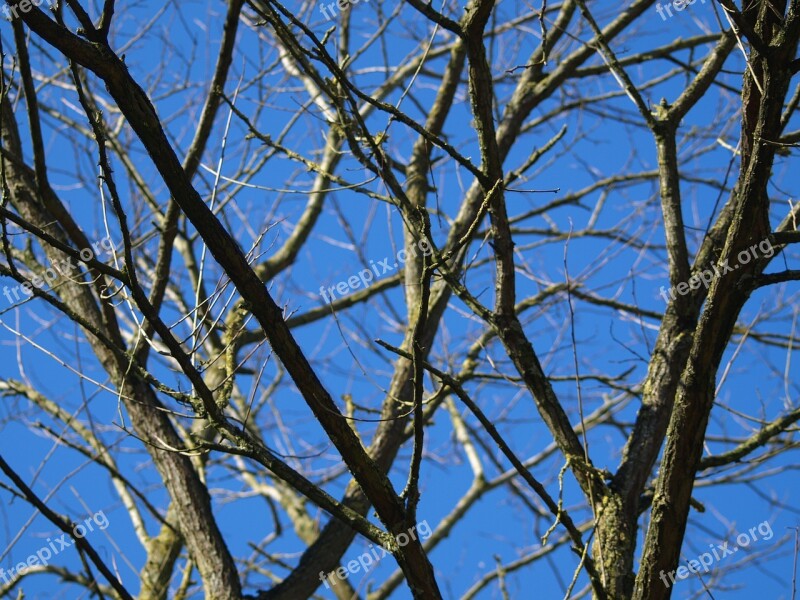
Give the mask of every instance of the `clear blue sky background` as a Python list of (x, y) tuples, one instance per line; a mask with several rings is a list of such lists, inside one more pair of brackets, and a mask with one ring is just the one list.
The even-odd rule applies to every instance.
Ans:
[[(707, 510), (693, 513), (683, 554), (686, 561), (727, 540), (733, 547), (736, 535), (767, 521), (774, 535), (712, 565), (717, 573), (726, 570), (716, 598), (790, 598), (792, 565), (791, 527), (798, 526), (793, 452), (756, 471), (767, 475), (747, 485), (698, 487), (693, 495)], [(89, 534), (89, 542), (117, 569), (130, 592), (137, 592), (137, 573), (145, 559), (125, 511), (104, 473), (77, 453), (54, 442), (33, 425), (42, 417), (24, 400), (6, 398), (0, 404), (0, 452), (42, 497), (52, 492), (51, 507), (76, 520), (102, 510), (109, 520), (108, 529)], [(218, 2), (180, 2), (180, 13), (170, 4), (149, 35), (126, 51), (126, 61), (137, 79), (163, 92), (187, 80), (187, 89), (155, 103), (181, 153), (188, 146), (199, 107), (184, 112), (184, 103), (202, 96), (213, 68), (225, 8)], [(322, 303), (318, 290), (346, 279), (365, 267), (351, 247), (333, 209), (333, 201), (364, 245), (367, 262), (393, 258), (402, 223), (394, 210), (347, 191), (333, 194), (311, 241), (290, 272), (280, 275), (271, 293), (291, 311), (301, 313)], [(0, 332), (0, 377), (24, 379), (85, 421), (87, 402), (95, 424), (115, 446), (118, 463), (155, 505), (166, 506), (166, 497), (138, 442), (122, 432), (115, 396), (84, 381), (6, 328)], [(487, 494), (431, 556), (445, 598), (457, 598), (493, 566), (496, 555), (506, 563), (536, 546), (543, 531), (520, 501), (501, 488)], [(515, 167), (566, 123), (571, 141), (578, 131), (586, 135), (566, 154), (548, 162), (524, 187), (558, 188), (563, 195), (609, 175), (657, 168), (651, 136), (631, 125), (564, 117), (551, 120), (537, 136), (514, 150), (505, 167)], [(328, 320), (294, 330), (315, 364), (328, 361), (318, 372), (336, 399), (349, 392), (367, 406), (378, 407), (391, 372), (392, 356), (373, 347), (344, 343), (335, 322)], [(639, 322), (577, 302), (575, 322), (582, 372), (621, 373), (632, 367), (631, 381), (641, 381), (657, 330), (656, 321)], [(774, 417), (799, 396), (795, 382), (784, 390), (783, 377), (769, 366), (784, 363), (784, 350), (749, 344), (733, 366), (718, 399), (733, 410)], [(470, 486), (470, 473), (443, 414), (428, 431), (427, 452), (442, 459), (424, 462), (419, 517), (434, 528)], [(45, 135), (53, 182), (92, 240), (104, 238), (97, 190), (76, 186), (76, 173), (96, 173), (96, 155), (68, 144), (54, 119), (47, 118)], [(1, 320), (104, 384), (107, 380), (75, 328), (37, 299), (11, 311), (1, 296)], [(641, 260), (627, 249), (585, 283), (599, 293), (657, 311), (664, 307), (657, 290), (669, 285), (663, 253)], [(236, 556), (250, 555), (249, 545), (272, 532), (271, 517), (262, 499), (232, 500), (224, 491), (240, 489), (228, 470), (214, 466), (208, 475), (220, 525)], [(474, 390), (490, 417), (506, 416), (501, 430), (521, 458), (539, 452), (551, 442), (527, 394), (511, 394), (507, 385), (484, 384)], [(0, 548), (8, 547), (0, 566), (8, 570), (45, 545), (55, 528), (23, 502), (0, 490)], [(626, 231), (661, 245), (663, 237), (651, 180), (613, 193), (596, 227), (603, 230), (624, 222)], [(641, 19), (636, 33), (614, 48), (623, 56), (717, 26), (707, 0), (663, 22), (654, 9)], [(525, 326), (550, 375), (574, 375), (564, 299), (531, 314)], [(559, 599), (577, 564), (575, 556), (564, 549), (508, 576), (511, 598)], [(340, 462), (292, 386), (284, 385), (275, 399), (284, 420), (296, 432), (295, 447), (303, 455), (324, 454), (301, 464), (317, 469)], [(392, 310), (403, 317), (402, 288), (393, 288), (368, 304), (338, 315), (344, 328), (358, 328), (395, 345), (403, 339), (391, 321)], [(455, 355), (455, 365), (482, 328), (459, 312), (449, 313), (433, 356)], [(274, 56), (244, 27), (227, 91), (230, 95), (240, 75), (247, 82)], [(406, 6), (391, 29), (388, 62), (398, 65), (417, 45), (414, 35), (422, 35), (422, 20)], [(277, 134), (306, 97), (300, 88), (293, 94), (273, 94), (256, 124), (263, 133)], [(686, 186), (686, 224), (701, 230), (689, 237), (694, 250), (719, 192), (709, 186)], [(563, 242), (524, 251), (529, 268), (539, 280), (564, 281)], [(116, 48), (129, 40), (162, 8), (157, 2), (142, 2), (119, 11)], [(596, 465), (615, 470), (624, 440), (617, 429), (603, 426), (589, 436)], [(574, 278), (611, 247), (609, 240), (584, 238), (569, 243), (569, 272)], [(253, 180), (263, 186), (284, 187), (290, 174), (297, 189), (308, 189), (311, 176), (286, 161), (276, 160)], [(278, 193), (244, 188), (236, 197), (254, 229), (265, 221)], [(470, 118), (466, 101), (456, 108), (445, 132), (464, 155), (477, 159), (479, 152), (467, 126)], [(716, 87), (686, 119), (683, 130), (710, 122), (737, 98)], [(77, 598), (77, 588), (62, 587), (53, 575), (25, 580), (26, 598)], [(362, 39), (374, 31), (376, 11), (391, 12), (395, 5), (372, 1), (353, 8), (354, 38)], [(442, 209), (452, 216), (464, 195), (450, 167), (435, 174)], [(566, 206), (548, 214), (561, 231), (586, 225), (596, 194), (582, 207)], [(751, 426), (719, 406), (713, 412), (709, 433), (745, 437)], [(727, 165), (731, 153), (718, 146), (686, 166), (717, 178)], [(260, 146), (241, 143), (244, 128), (234, 120), (223, 175)], [(524, 62), (538, 40), (532, 32), (527, 43), (496, 53), (495, 74)], [(512, 217), (558, 196), (545, 194), (513, 194), (507, 199)], [(288, 146), (304, 149), (304, 138), (318, 146), (322, 125), (306, 119), (288, 139)], [(306, 195), (284, 194), (277, 215), (293, 224), (305, 206)], [(580, 79), (563, 92), (593, 95), (612, 88), (608, 77)], [(46, 90), (44, 100), (79, 121), (74, 95)], [(395, 123), (390, 131), (390, 151), (406, 158), (413, 136)], [(294, 564), (304, 545), (288, 536), (267, 549)], [(491, 273), (484, 268), (469, 277), (471, 290), (491, 304)], [(663, 96), (673, 99), (686, 81), (675, 78), (645, 93), (654, 104)], [(534, 470), (554, 495), (561, 462), (555, 459)], [(599, 407), (608, 388), (587, 382), (582, 391), (587, 412)], [(574, 382), (559, 382), (555, 388), (577, 423), (577, 398)], [(236, 106), (250, 115), (262, 99), (257, 87), (242, 90)], [(754, 294), (741, 319), (746, 322), (770, 306), (764, 291)], [(700, 583), (693, 579), (677, 583), (673, 598), (702, 597)], [(222, 110), (204, 165), (215, 166), (225, 116)], [(794, 193), (788, 160), (778, 159), (775, 182)], [(498, 22), (531, 10), (522, 2), (500, 3)], [(668, 68), (667, 63), (657, 62), (630, 69), (635, 82)], [(392, 476), (397, 488), (404, 487), (409, 450), (402, 450)], [(416, 97), (424, 106), (436, 92), (432, 80), (422, 77)], [(534, 278), (518, 277), (519, 299), (542, 289)], [(287, 228), (280, 224), (268, 233), (261, 249), (286, 239)], [(573, 508), (581, 498), (570, 476), (566, 478), (565, 505)], [(610, 2), (592, 3), (601, 24), (616, 14)], [(68, 548), (52, 563), (77, 568), (78, 552)], [(636, 120), (631, 103), (624, 97), (605, 104)], [(378, 565), (373, 580), (380, 581), (397, 567), (389, 556)], [(361, 177), (354, 161), (347, 159), (338, 170), (355, 181)], [(368, 548), (359, 538), (342, 558), (346, 564)], [(498, 95), (505, 98), (516, 81), (508, 76), (497, 84)], [(208, 194), (211, 177), (202, 171), (196, 183), (202, 194)], [(318, 36), (327, 27), (314, 8), (310, 19)], [(618, 418), (630, 422), (639, 404), (634, 399)], [(252, 242), (237, 219), (233, 226), (246, 249)], [(0, 24), (6, 53), (12, 48), (9, 24)], [(358, 65), (381, 60), (378, 49), (369, 51)], [(478, 598), (499, 598), (496, 584), (488, 586)], [(369, 123), (375, 131), (385, 128), (386, 118), (375, 115)], [(335, 496), (341, 495), (345, 478), (325, 488)], [(534, 117), (556, 107), (557, 95), (534, 113)], [(415, 119), (425, 118), (408, 100), (402, 105)], [(381, 73), (361, 77), (362, 86), (382, 80)], [(269, 586), (265, 580), (251, 579), (247, 591)], [(433, 218), (434, 237), (440, 242), (446, 233)], [(743, 66), (737, 54), (728, 61), (732, 72)], [(169, 383), (186, 382), (162, 370), (158, 372)], [(542, 228), (549, 224), (538, 216), (525, 224)], [(363, 594), (365, 582), (359, 573), (351, 578)], [(263, 85), (278, 84), (280, 76), (265, 75)], [(148, 160), (139, 157), (144, 173), (153, 175)], [(487, 258), (487, 248), (475, 246), (476, 258)], [(163, 186), (156, 186), (159, 202), (168, 200)], [(786, 331), (792, 323), (781, 322), (772, 331)], [(411, 597), (403, 586), (392, 597)], [(746, 562), (762, 552), (767, 559)]]

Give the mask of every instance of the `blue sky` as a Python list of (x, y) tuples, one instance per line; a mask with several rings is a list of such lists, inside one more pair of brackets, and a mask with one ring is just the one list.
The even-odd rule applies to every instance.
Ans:
[[(795, 453), (788, 452), (756, 470), (750, 482), (697, 487), (694, 496), (706, 512), (692, 512), (683, 554), (687, 561), (765, 522), (773, 533), (712, 564), (725, 598), (790, 598), (793, 531), (799, 521), (793, 492)], [(43, 347), (102, 384), (108, 383), (81, 334), (38, 299), (11, 310), (0, 296), (0, 377), (27, 381), (85, 421), (88, 412), (123, 470), (155, 506), (166, 507), (166, 498), (142, 445), (123, 431), (116, 395), (83, 380), (34, 345)], [(52, 493), (51, 507), (77, 521), (102, 510), (110, 525), (87, 536), (133, 593), (145, 555), (105, 472), (43, 432), (42, 415), (21, 398), (5, 398), (0, 405), (0, 453), (43, 496)], [(608, 114), (625, 116), (631, 123), (616, 123), (606, 116), (572, 112), (550, 119), (511, 152), (505, 169), (514, 169), (566, 124), (569, 133), (518, 188), (559, 189), (557, 194), (520, 192), (506, 198), (512, 217), (612, 175), (656, 169), (655, 147), (630, 101), (624, 96), (600, 104)], [(150, 32), (126, 50), (126, 62), (136, 78), (150, 89), (180, 155), (187, 148), (216, 55), (224, 9), (218, 1), (168, 4)], [(396, 253), (403, 225), (395, 208), (346, 190), (332, 193), (310, 241), (293, 267), (272, 282), (271, 293), (290, 312), (302, 313), (321, 305), (319, 286), (331, 286)], [(293, 331), (336, 400), (350, 393), (363, 405), (378, 408), (391, 373), (393, 356), (371, 343), (376, 337), (396, 346), (403, 338), (394, 318), (405, 316), (401, 287), (394, 287), (361, 306)], [(512, 495), (505, 486), (489, 492), (471, 508), (463, 522), (430, 554), (445, 598), (458, 598), (494, 566), (496, 556), (506, 563), (537, 547), (549, 521), (531, 518), (529, 494)], [(797, 402), (796, 369), (783, 349), (750, 342), (739, 349), (732, 343), (722, 365), (737, 354), (720, 388), (709, 431), (709, 451), (722, 451), (715, 436), (747, 437), (755, 425), (740, 413), (773, 418)], [(656, 249), (642, 256), (633, 248), (604, 237), (571, 239), (566, 251), (570, 275), (601, 295), (652, 310), (664, 309), (658, 288), (669, 285), (664, 251)], [(627, 374), (627, 383), (643, 379), (658, 323), (576, 301), (575, 326), (581, 374)], [(263, 133), (277, 136), (308, 98), (300, 86), (265, 95), (267, 87), (287, 85), (279, 68), (259, 74), (277, 56), (251, 30), (243, 27), (226, 92), (231, 96), (238, 80), (258, 80), (239, 91), (237, 105)], [(46, 116), (44, 134), (54, 187), (94, 241), (106, 236), (97, 188), (85, 185), (96, 173), (96, 157), (90, 144), (74, 145), (59, 122)], [(418, 517), (435, 528), (470, 487), (471, 473), (444, 413), (428, 429)], [(242, 558), (274, 528), (264, 499), (234, 497), (244, 486), (229, 467), (215, 460), (207, 475), (220, 525), (234, 555)], [(505, 382), (486, 380), (468, 386), (521, 458), (539, 453), (552, 441), (527, 392)], [(739, 99), (726, 89), (714, 88), (684, 120), (679, 148), (685, 169), (698, 177), (721, 179), (732, 155), (729, 149), (692, 135), (692, 128), (718, 123), (715, 133), (735, 146), (736, 129), (729, 130), (721, 116), (733, 112)], [(248, 230), (274, 224), (258, 247), (265, 254), (283, 241), (305, 206), (307, 195), (244, 188), (238, 191), (228, 221), (246, 250), (254, 241)], [(316, 473), (341, 462), (290, 382), (283, 382), (273, 401), (293, 439), (282, 439), (272, 421), (263, 423), (269, 445), (306, 456), (295, 463)], [(620, 227), (633, 240), (664, 244), (653, 179), (614, 188), (596, 222), (596, 230)], [(566, 299), (562, 295), (524, 315), (524, 325), (549, 375), (574, 376)], [(0, 548), (14, 542), (0, 562), (8, 570), (43, 547), (56, 530), (25, 503), (0, 490)], [(711, 7), (702, 1), (665, 21), (652, 8), (623, 43), (614, 46), (622, 57), (680, 38), (717, 30)], [(507, 577), (511, 598), (560, 598), (579, 561), (564, 547)], [(518, 299), (564, 280), (565, 241), (544, 241), (534, 233), (520, 240)], [(386, 46), (374, 46), (357, 59), (356, 68), (387, 63), (391, 73), (429, 33), (420, 17), (406, 5), (389, 27)], [(435, 363), (458, 369), (466, 351), (484, 329), (458, 300), (453, 300), (432, 354)], [(507, 98), (516, 80), (504, 70), (523, 63), (537, 42), (538, 25), (532, 21), (518, 43), (492, 49), (497, 96)], [(704, 183), (685, 181), (684, 203), (691, 250), (696, 248), (717, 200), (718, 189)], [(583, 200), (525, 220), (520, 226), (581, 230), (589, 221), (600, 195), (597, 191)], [(259, 186), (308, 190), (312, 176), (292, 161), (277, 157), (251, 180)], [(615, 470), (625, 440), (618, 427), (608, 425), (592, 430), (589, 440), (595, 465)], [(470, 178), (447, 162), (433, 173), (443, 213), (453, 216)], [(613, 80), (607, 76), (572, 80), (531, 115), (542, 116), (568, 100), (614, 90)], [(127, 6), (117, 16), (115, 47), (123, 47), (163, 6), (146, 0)], [(246, 127), (233, 118), (222, 173), (233, 176), (241, 163), (266, 151), (257, 141), (244, 142)], [(444, 131), (463, 155), (478, 159), (468, 102), (459, 103)], [(393, 3), (370, 0), (352, 8), (353, 38), (362, 42), (374, 33), (377, 20), (398, 8)], [(325, 125), (311, 110), (293, 128), (285, 143), (298, 151), (320, 148)], [(436, 81), (423, 73), (401, 107), (420, 122), (436, 91)], [(779, 158), (775, 168), (775, 226), (796, 188), (789, 159)], [(29, 598), (75, 598), (77, 592), (49, 575), (26, 579), (24, 590)], [(492, 261), (469, 272), (469, 289), (484, 302), (491, 305)], [(43, 91), (43, 102), (79, 121), (74, 93), (50, 87)], [(407, 158), (415, 136), (396, 122), (389, 129), (388, 150), (399, 159)], [(562, 460), (556, 455), (544, 459), (533, 472), (555, 496)], [(740, 319), (744, 323), (774, 308), (773, 289), (755, 292)], [(644, 93), (652, 104), (680, 93), (687, 81), (674, 76)], [(586, 413), (599, 408), (612, 389), (589, 381), (581, 389)], [(304, 544), (289, 534), (267, 548), (293, 565)], [(580, 521), (588, 517), (574, 479), (565, 477), (564, 502)], [(574, 423), (578, 418), (575, 382), (560, 380), (553, 384)], [(222, 110), (203, 164), (215, 170), (227, 111)], [(169, 196), (140, 152), (134, 156), (162, 206)], [(653, 61), (628, 70), (635, 82), (671, 69), (668, 61)], [(532, 10), (525, 2), (501, 2), (497, 10), (498, 23)], [(402, 448), (391, 477), (398, 490), (404, 486), (411, 449)], [(328, 26), (314, 5), (299, 9), (320, 37)], [(678, 581), (672, 597), (702, 597), (698, 580)], [(337, 171), (353, 181), (363, 181), (363, 169), (347, 156)], [(736, 52), (729, 60), (725, 80), (736, 88), (743, 62)], [(277, 372), (265, 346), (253, 357), (256, 365), (269, 360), (260, 391)], [(496, 451), (483, 449), (491, 475), (510, 466)], [(793, 326), (786, 310), (763, 328), (784, 333)], [(388, 556), (368, 578), (379, 583), (397, 567)], [(188, 383), (161, 364), (153, 369), (169, 383), (187, 389)], [(358, 83), (368, 88), (386, 77), (380, 68), (358, 75)], [(630, 423), (639, 405), (634, 398), (616, 415), (617, 423)], [(59, 554), (53, 563), (74, 568), (80, 564), (74, 548)], [(358, 538), (342, 559), (345, 564), (367, 550), (367, 542)], [(213, 177), (202, 169), (194, 183), (207, 198)], [(609, 2), (593, 7), (601, 24), (616, 15)], [(432, 217), (434, 241), (443, 241), (449, 225)], [(479, 262), (490, 257), (488, 245), (475, 243), (470, 257)], [(374, 132), (386, 128), (387, 117), (375, 114), (367, 121)], [(341, 476), (324, 488), (339, 497), (347, 480)], [(172, 274), (182, 289), (191, 289), (179, 263)], [(13, 44), (9, 24), (0, 24), (6, 53)], [(136, 191), (125, 183), (123, 201), (141, 204)], [(500, 598), (495, 583), (483, 589), (477, 598)], [(248, 591), (268, 585), (265, 577), (248, 579)], [(140, 233), (149, 229), (149, 215), (136, 215)], [(486, 352), (500, 361), (504, 354), (495, 341)], [(341, 222), (364, 247), (359, 256)], [(362, 592), (368, 583), (359, 573), (350, 579)], [(22, 330), (31, 341), (18, 340), (7, 328)], [(43, 72), (53, 69), (44, 58), (34, 57)], [(781, 299), (790, 304), (794, 290), (787, 285)], [(253, 377), (241, 376), (242, 389), (249, 390)], [(774, 365), (786, 365), (789, 385)], [(411, 597), (402, 585), (392, 598)], [(369, 440), (375, 427), (365, 425), (361, 432)], [(211, 265), (207, 276), (215, 282), (219, 271)], [(370, 188), (385, 194), (379, 181)], [(608, 259), (596, 272), (598, 257)], [(444, 58), (430, 64), (440, 70)], [(120, 238), (112, 223), (111, 239)], [(154, 252), (152, 242), (140, 252)]]

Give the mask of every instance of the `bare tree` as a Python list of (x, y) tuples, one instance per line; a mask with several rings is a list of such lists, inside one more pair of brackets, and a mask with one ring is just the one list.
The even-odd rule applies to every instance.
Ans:
[[(735, 531), (706, 508), (723, 502), (730, 485), (760, 509), (748, 545), (794, 509), (785, 501), (800, 409), (791, 372), (796, 346), (798, 255), (796, 153), (800, 22), (800, 2), (776, 0), (663, 5), (649, 0), (608, 8), (582, 0), (511, 6), (487, 0), (433, 4), (418, 0), (287, 4), (266, 0), (193, 4), (6, 0), (0, 108), (3, 278), (6, 355), (0, 388), (6, 397), (4, 428), (24, 424), (29, 441), (49, 440), (52, 456), (82, 457), (97, 482), (109, 483), (144, 560), (119, 550), (125, 568), (94, 547), (101, 540), (78, 534), (80, 511), (63, 514), (60, 488), (77, 475), (64, 467), (56, 484), (0, 443), (3, 494), (21, 499), (76, 544), (82, 565), (74, 570), (40, 559), (0, 582), (2, 598), (54, 576), (66, 590), (120, 598), (386, 598), (406, 586), (414, 598), (530, 597), (529, 582), (547, 573), (545, 598), (669, 599), (678, 579), (695, 592), (725, 590), (732, 568), (774, 560), (788, 534), (723, 563), (715, 548)], [(482, 552), (480, 572), (459, 580), (446, 556), (483, 528), (475, 510), (483, 503), (512, 511), (524, 525), (507, 534), (513, 561)], [(14, 521), (5, 557), (31, 525)], [(230, 527), (221, 515), (229, 503), (238, 508)], [(79, 490), (84, 510), (100, 501)], [(42, 377), (58, 368), (58, 385)]]

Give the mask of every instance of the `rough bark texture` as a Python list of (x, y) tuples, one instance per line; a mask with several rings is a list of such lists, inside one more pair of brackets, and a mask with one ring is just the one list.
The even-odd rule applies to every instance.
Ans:
[[(755, 290), (800, 279), (796, 268), (765, 275), (773, 256), (799, 242), (800, 205), (771, 225), (771, 200), (778, 159), (790, 156), (800, 132), (788, 132), (800, 101), (800, 89), (789, 95), (799, 68), (800, 0), (718, 1), (729, 28), (656, 46), (624, 36), (656, 11), (655, 0), (638, 0), (609, 14), (587, 0), (568, 0), (506, 23), (505, 6), (492, 0), (473, 0), (458, 7), (408, 0), (379, 17), (374, 39), (381, 39), (404, 9), (423, 25), (419, 52), (395, 69), (381, 50), (382, 64), (362, 64), (369, 52), (354, 48), (356, 6), (345, 8), (322, 36), (303, 10), (264, 0), (228, 1), (215, 63), (184, 154), (154, 91), (133, 75), (113, 38), (115, 2), (106, 0), (96, 21), (73, 0), (52, 14), (8, 0), (16, 50), (14, 79), (1, 85), (2, 276), (30, 286), (27, 276), (64, 259), (91, 245), (82, 223), (52, 184), (44, 115), (92, 142), (99, 163), (102, 202), (123, 242), (114, 265), (84, 260), (87, 273), (34, 296), (79, 326), (151, 459), (168, 501), (159, 509), (133, 487), (94, 432), (26, 382), (0, 380), (0, 392), (26, 398), (81, 440), (63, 438), (107, 470), (145, 551), (139, 599), (164, 600), (180, 579), (178, 597), (190, 595), (196, 567), (205, 598), (291, 600), (311, 597), (325, 581), (339, 600), (358, 598), (363, 586), (330, 574), (347, 564), (357, 535), (388, 549), (400, 568), (365, 600), (385, 600), (404, 581), (414, 598), (433, 600), (443, 597), (430, 555), (481, 498), (501, 487), (533, 517), (534, 550), (475, 579), (463, 598), (472, 598), (496, 581), (502, 595), (513, 572), (563, 549), (556, 578), (568, 598), (580, 594), (611, 600), (658, 600), (674, 593), (662, 576), (679, 566), (697, 475), (728, 467), (771, 444), (791, 445), (783, 437), (800, 418), (796, 407), (768, 417), (745, 441), (731, 434), (705, 459), (723, 358), (739, 337), (794, 353), (796, 336), (758, 332), (739, 323)], [(351, 193), (371, 204), (360, 227), (374, 226), (375, 205), (400, 221), (406, 262), (389, 276), (344, 294), (293, 314), (307, 296), (287, 299), (289, 272), (312, 251), (335, 273), (315, 244), (330, 214), (372, 280), (372, 257), (335, 193)], [(605, 176), (584, 156), (571, 157), (594, 178), (588, 186), (543, 197), (536, 178), (594, 134), (589, 117), (646, 135), (650, 146), (634, 149), (651, 168)], [(221, 471), (262, 502), (275, 531), (251, 544), (252, 557), (233, 559), (212, 508), (208, 470)], [(443, 418), (471, 482), (428, 540), (395, 541), (416, 525), (431, 493), (423, 484)], [(734, 156), (725, 174), (713, 179), (686, 159), (695, 141), (686, 131), (706, 96), (720, 90), (741, 93), (740, 140), (717, 122), (698, 133)], [(374, 406), (328, 384), (326, 367), (293, 329), (327, 319), (339, 333), (354, 362), (379, 396)], [(636, 342), (613, 340), (639, 362), (621, 375), (596, 372), (581, 318), (600, 309), (612, 311), (612, 325), (637, 319)], [(303, 191), (305, 203), (291, 222), (265, 209), (268, 222), (259, 226), (234, 197), (243, 188), (271, 197)], [(301, 453), (281, 411), (260, 412), (282, 385), (304, 402), (290, 411), (319, 430)], [(663, 265), (671, 289), (658, 311), (641, 307), (635, 288), (644, 263)], [(310, 188), (287, 175), (289, 190), (252, 184), (276, 155), (311, 174)], [(590, 278), (625, 250), (633, 301)], [(86, 119), (63, 115), (36, 96), (54, 81), (75, 92)], [(260, 130), (273, 115), (272, 94), (287, 94), (298, 111), (278, 135)], [(345, 312), (373, 301), (397, 348)], [(607, 244), (579, 275), (569, 270), (573, 245), (585, 237)], [(627, 214), (603, 212), (607, 204), (649, 182), (652, 196)], [(503, 62), (531, 40), (498, 45), (497, 40), (534, 26), (540, 37), (522, 65)], [(291, 564), (268, 547), (287, 528), (306, 548)], [(70, 80), (36, 71), (33, 51), (65, 59)], [(72, 579), (96, 594), (127, 596), (105, 567), (106, 585), (80, 573)], [(229, 136), (248, 148), (235, 177), (224, 176), (222, 167)], [(362, 368), (352, 340), (388, 357), (386, 373)], [(231, 85), (238, 61), (283, 75), (273, 88), (267, 75)], [(242, 27), (268, 49), (262, 63), (236, 49)], [(680, 92), (656, 104), (649, 94), (663, 80), (682, 80)], [(530, 456), (513, 418), (522, 405), (524, 427), (537, 427)], [(229, 112), (215, 160), (207, 162), (209, 144), (226, 108)], [(697, 184), (719, 192), (715, 202), (692, 204)], [(7, 234), (11, 224), (39, 243), (43, 253)], [(274, 582), (270, 590), (242, 591), (252, 576)], [(138, 192), (136, 202), (122, 202), (117, 179)], [(675, 71), (645, 76), (652, 61), (662, 61)], [(396, 288), (404, 308), (377, 301)], [(308, 119), (308, 139), (291, 140), (301, 120)], [(563, 246), (563, 265), (553, 268), (552, 244)], [(493, 405), (498, 388), (516, 398)], [(158, 528), (150, 535), (144, 512), (156, 517)], [(163, 380), (163, 369), (180, 381), (175, 390)], [(317, 459), (335, 463), (320, 476)], [(775, 253), (754, 255), (766, 240)], [(566, 487), (582, 501), (563, 501)], [(588, 226), (572, 222), (585, 211)], [(20, 484), (7, 462), (3, 471)]]

